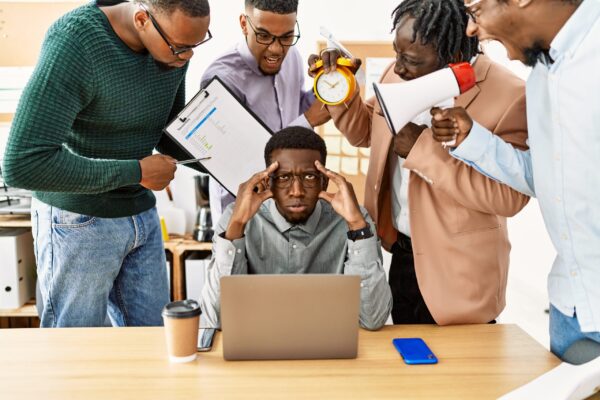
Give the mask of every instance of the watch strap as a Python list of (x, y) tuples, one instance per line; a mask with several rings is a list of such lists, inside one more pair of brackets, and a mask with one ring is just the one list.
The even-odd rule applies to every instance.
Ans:
[(373, 233), (370, 228), (370, 225), (367, 224), (367, 226), (361, 229), (355, 230), (348, 230), (347, 235), (348, 239), (353, 241), (370, 238), (370, 237), (374, 236)]

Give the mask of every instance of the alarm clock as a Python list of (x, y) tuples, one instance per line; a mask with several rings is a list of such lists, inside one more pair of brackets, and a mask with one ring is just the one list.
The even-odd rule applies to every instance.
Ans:
[(323, 103), (329, 105), (336, 105), (344, 103), (353, 95), (356, 86), (356, 82), (353, 71), (354, 66), (351, 60), (347, 58), (340, 57), (337, 61), (336, 71), (325, 73), (322, 60), (318, 60), (315, 65), (317, 73), (314, 79), (313, 90), (317, 98)]

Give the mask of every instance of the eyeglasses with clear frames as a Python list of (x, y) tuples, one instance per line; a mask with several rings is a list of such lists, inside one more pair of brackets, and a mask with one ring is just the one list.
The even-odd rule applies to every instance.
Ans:
[(257, 43), (267, 46), (269, 46), (277, 40), (282, 47), (287, 47), (294, 46), (298, 41), (300, 37), (300, 31), (298, 21), (296, 23), (297, 34), (289, 35), (276, 36), (272, 34), (267, 31), (260, 31), (255, 28), (248, 15), (244, 15), (255, 35), (255, 39)]
[(465, 4), (465, 10), (469, 18), (475, 23), (477, 22), (476, 19), (476, 17), (471, 9), (471, 7), (472, 7), (482, 2), (484, 0), (474, 0), (470, 2)]
[(305, 188), (313, 188), (320, 184), (321, 184), (323, 175), (318, 172), (308, 172), (299, 174), (288, 173), (276, 175), (270, 175), (271, 184), (278, 189), (285, 189), (290, 188), (295, 178), (299, 178), (298, 179), (301, 185)]
[(179, 47), (172, 45), (169, 41), (157, 22), (145, 5), (140, 3), (140, 7), (145, 11), (154, 27), (171, 51), (173, 55), (177, 56), (192, 50), (197, 47), (209, 41), (213, 37), (209, 29), (207, 32), (207, 37), (203, 40), (191, 46)]

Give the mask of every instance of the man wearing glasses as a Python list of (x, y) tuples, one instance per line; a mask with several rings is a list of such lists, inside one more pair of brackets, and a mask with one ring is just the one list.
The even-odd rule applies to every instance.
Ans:
[[(304, 90), (305, 74), (305, 65), (298, 51), (294, 46), (300, 38), (300, 30), (297, 18), (298, 0), (245, 0), (244, 14), (240, 15), (240, 23), (244, 39), (213, 62), (204, 73), (202, 80), (203, 87), (215, 76), (219, 77), (247, 107), (251, 110), (274, 132), (288, 126), (296, 125), (310, 128), (326, 122), (330, 117), (315, 99), (313, 92)], [(210, 184), (211, 213), (214, 221), (218, 220), (224, 208), (235, 199), (215, 181), (211, 179)]]
[[(164, 252), (159, 221), (152, 190), (162, 190), (172, 179), (176, 168), (175, 159), (185, 157), (162, 133), (163, 126), (184, 107), (186, 67), (196, 47), (210, 39), (208, 0), (139, 0), (132, 2), (91, 3), (78, 8), (59, 19), (48, 31), (37, 66), (24, 92), (14, 120), (5, 154), (2, 172), (8, 185), (34, 190), (31, 213), (42, 305), (41, 322), (42, 327), (102, 326), (108, 311), (112, 324), (120, 326), (161, 325), (161, 309), (169, 298)], [(151, 155), (155, 148), (164, 154)]]
[(581, 340), (596, 346), (596, 352), (587, 350), (589, 357), (597, 356), (600, 345), (600, 230), (600, 161), (600, 121), (599, 112), (600, 74), (600, 0), (473, 0), (464, 2), (472, 17), (465, 33), (483, 40), (498, 40), (506, 47), (509, 59), (521, 61), (532, 68), (526, 85), (529, 151), (518, 151), (478, 128), (461, 109), (453, 109), (436, 115), (437, 140), (443, 141), (450, 137), (457, 137), (457, 146), (452, 155), (498, 180), (525, 194), (537, 197), (548, 233), (557, 252), (548, 280), (550, 308), (550, 346), (553, 353), (562, 358), (571, 345)]
[[(236, 202), (228, 206), (215, 230), (213, 241), (213, 254), (201, 298), (203, 314), (210, 326), (219, 327), (220, 277), (233, 274), (323, 273), (361, 275), (361, 296), (360, 325), (367, 329), (378, 329), (386, 322), (392, 306), (391, 293), (385, 277), (379, 240), (372, 234), (375, 230), (373, 222), (365, 210), (360, 208), (351, 184), (341, 176), (324, 168), (327, 149), (322, 138), (313, 131), (304, 127), (292, 126), (274, 134), (264, 149), (266, 169), (255, 174), (238, 189)], [(339, 188), (335, 194), (326, 192), (329, 179)]]

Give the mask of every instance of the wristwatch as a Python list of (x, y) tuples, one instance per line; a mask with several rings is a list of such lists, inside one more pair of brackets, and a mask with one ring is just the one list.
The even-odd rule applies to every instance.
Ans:
[(365, 239), (374, 236), (370, 228), (369, 224), (367, 224), (367, 226), (361, 229), (348, 231), (347, 234), (348, 239), (352, 240), (353, 241)]

